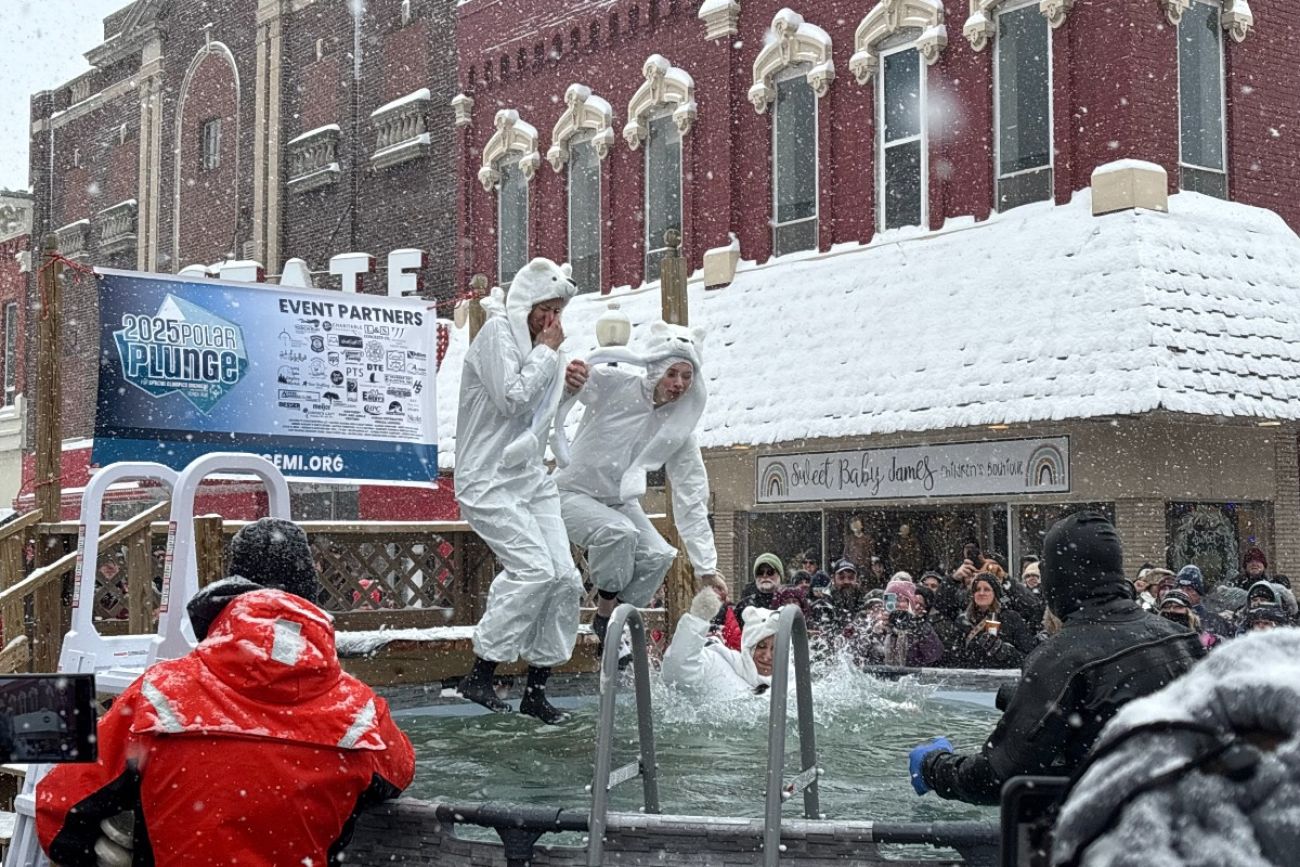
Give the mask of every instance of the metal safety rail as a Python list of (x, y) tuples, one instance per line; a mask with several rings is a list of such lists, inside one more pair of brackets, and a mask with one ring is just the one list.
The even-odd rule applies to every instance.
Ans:
[[(775, 641), (768, 730), (768, 759), (763, 854), (763, 867), (774, 867), (780, 862), (782, 805), (797, 793), (803, 791), (805, 819), (820, 819), (818, 779), (822, 772), (817, 763), (807, 627), (799, 606), (788, 605), (781, 608)], [(794, 649), (795, 683), (801, 762), (802, 770), (787, 783), (784, 779), (788, 684), (790, 672), (791, 645)]]
[[(604, 852), (604, 838), (607, 821), (609, 793), (616, 786), (640, 777), (642, 781), (644, 813), (660, 813), (651, 701), (649, 659), (645, 629), (640, 610), (626, 602), (615, 609), (608, 625), (600, 669), (600, 702), (594, 778), (591, 787), (592, 801), (588, 829), (587, 867), (602, 867)], [(639, 754), (636, 760), (611, 771), (619, 672), (618, 665), (621, 640), (625, 627), (631, 631), (633, 669), (638, 722)]]

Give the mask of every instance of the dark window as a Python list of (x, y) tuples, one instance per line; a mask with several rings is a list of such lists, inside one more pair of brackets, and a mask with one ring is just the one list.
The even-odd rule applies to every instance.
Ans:
[(880, 136), (882, 156), (881, 225), (884, 229), (920, 225), (924, 220), (925, 174), (923, 117), (922, 72), (920, 54), (914, 47), (884, 55), (878, 94), (881, 106)]
[(14, 404), (16, 393), (16, 366), (18, 331), (18, 306), (15, 302), (5, 305), (4, 314), (3, 377), (4, 393), (4, 405), (10, 405)]
[(1220, 197), (1227, 196), (1225, 152), (1225, 110), (1223, 74), (1223, 45), (1219, 4), (1194, 1), (1184, 13), (1178, 27), (1181, 188)]
[(795, 70), (776, 83), (776, 98), (773, 114), (774, 162), (774, 254), (778, 256), (791, 252), (816, 248), (818, 227), (818, 190), (817, 99), (802, 70)]
[(645, 282), (659, 280), (661, 259), (668, 249), (663, 241), (667, 229), (682, 229), (682, 145), (680, 133), (670, 113), (666, 112), (650, 120), (646, 149), (645, 197), (646, 203), (646, 241)]
[(572, 276), (582, 292), (600, 291), (602, 287), (601, 270), (601, 165), (590, 137), (569, 143), (569, 261), (573, 271)]
[(201, 127), (201, 169), (206, 170), (213, 170), (219, 168), (221, 152), (221, 118), (207, 120)]
[(1050, 26), (1035, 4), (998, 13), (997, 58), (997, 98), (998, 210), (1006, 210), (1026, 203), (1050, 199), (1052, 190), (1052, 152), (1050, 69)]
[(508, 286), (514, 275), (528, 260), (528, 181), (520, 167), (518, 158), (514, 157), (500, 162), (500, 181), (498, 193), (498, 234), (499, 282), (501, 286)]

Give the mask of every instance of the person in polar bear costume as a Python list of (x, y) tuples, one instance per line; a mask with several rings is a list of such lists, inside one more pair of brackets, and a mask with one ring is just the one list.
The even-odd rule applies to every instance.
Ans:
[(727, 647), (720, 639), (709, 637), (710, 624), (721, 608), (722, 600), (712, 588), (706, 587), (697, 593), (688, 612), (682, 615), (662, 663), (662, 672), (664, 683), (687, 694), (721, 700), (729, 700), (762, 693), (771, 685), (775, 656), (775, 642), (781, 611), (749, 607), (743, 611), (744, 627), (741, 649), (737, 651)]
[[(694, 433), (708, 398), (702, 370), (703, 330), (655, 322), (640, 353), (622, 349), (597, 351), (590, 364), (574, 360), (565, 373), (571, 396), (558, 414), (555, 436), (558, 470), (555, 476), (560, 492), (563, 517), (570, 541), (585, 549), (599, 600), (592, 626), (601, 643), (612, 612), (618, 603), (647, 606), (678, 553), (652, 525), (639, 502), (647, 489), (646, 472), (664, 468), (672, 487), (674, 519), (699, 583), (712, 586), (725, 597), (725, 583), (717, 577), (715, 540), (708, 519), (708, 477)], [(562, 421), (575, 398), (586, 407), (572, 446), (568, 448)], [(624, 363), (600, 366), (594, 362), (607, 358)]]
[(538, 257), (519, 270), (504, 296), (498, 286), (483, 304), (489, 318), (467, 351), (462, 374), (456, 436), (455, 491), (465, 520), (493, 551), (503, 568), (491, 585), (485, 611), (473, 633), (475, 666), (461, 684), (461, 695), (498, 713), (511, 710), (493, 691), (492, 678), (497, 664), (523, 658), (529, 663), (528, 682), (520, 710), (553, 725), (566, 717), (546, 700), (545, 687), (552, 667), (569, 659), (575, 644), (582, 582), (572, 558), (554, 479), (549, 476), (542, 457), (564, 386), (559, 348), (565, 336), (560, 321), (565, 304), (578, 292), (567, 268)]

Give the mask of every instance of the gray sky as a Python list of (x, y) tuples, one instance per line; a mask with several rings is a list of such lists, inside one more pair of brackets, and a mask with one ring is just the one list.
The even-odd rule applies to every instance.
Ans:
[(0, 28), (0, 93), (5, 101), (0, 111), (0, 188), (28, 189), (29, 96), (33, 93), (58, 86), (89, 68), (83, 54), (102, 41), (102, 19), (108, 14), (129, 4), (130, 0), (0, 0), (4, 15), (4, 26)]

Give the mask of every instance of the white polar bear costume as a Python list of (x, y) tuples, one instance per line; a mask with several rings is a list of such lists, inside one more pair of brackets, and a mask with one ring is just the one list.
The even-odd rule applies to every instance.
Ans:
[(498, 288), (483, 303), (489, 318), (467, 351), (461, 382), (456, 437), (455, 490), (463, 517), (496, 555), (503, 567), (492, 583), (485, 611), (473, 633), (474, 654), (488, 662), (511, 662), (520, 657), (539, 668), (559, 665), (570, 658), (575, 641), (583, 583), (574, 564), (561, 515), (558, 491), (544, 464), (543, 453), (563, 388), (562, 360), (556, 351), (544, 345), (533, 345), (526, 320), (535, 305), (551, 299), (570, 300), (578, 291), (567, 270), (541, 257), (526, 264), (515, 276), (504, 298)]
[[(566, 446), (563, 423), (572, 399), (557, 414), (555, 449), (560, 468), (555, 475), (569, 540), (586, 549), (595, 587), (639, 608), (649, 604), (677, 554), (652, 525), (639, 502), (646, 489), (646, 473), (663, 467), (672, 486), (674, 520), (697, 576), (715, 573), (717, 561), (714, 537), (708, 521), (709, 482), (694, 433), (708, 398), (702, 367), (703, 331), (655, 322), (643, 351), (607, 350), (593, 353), (591, 375), (576, 397), (586, 408), (571, 448)], [(677, 400), (656, 408), (652, 398), (658, 382), (672, 363), (688, 361), (695, 371), (690, 388)], [(605, 359), (618, 359), (621, 366), (593, 366)]]
[(770, 686), (771, 678), (759, 674), (753, 659), (753, 650), (766, 638), (776, 635), (780, 612), (750, 607), (743, 612), (744, 626), (741, 651), (730, 649), (718, 639), (709, 636), (710, 617), (705, 615), (718, 610), (719, 601), (702, 611), (695, 606), (680, 618), (670, 646), (662, 660), (662, 675), (665, 683), (681, 691), (698, 696), (724, 700), (752, 695), (762, 686)]

